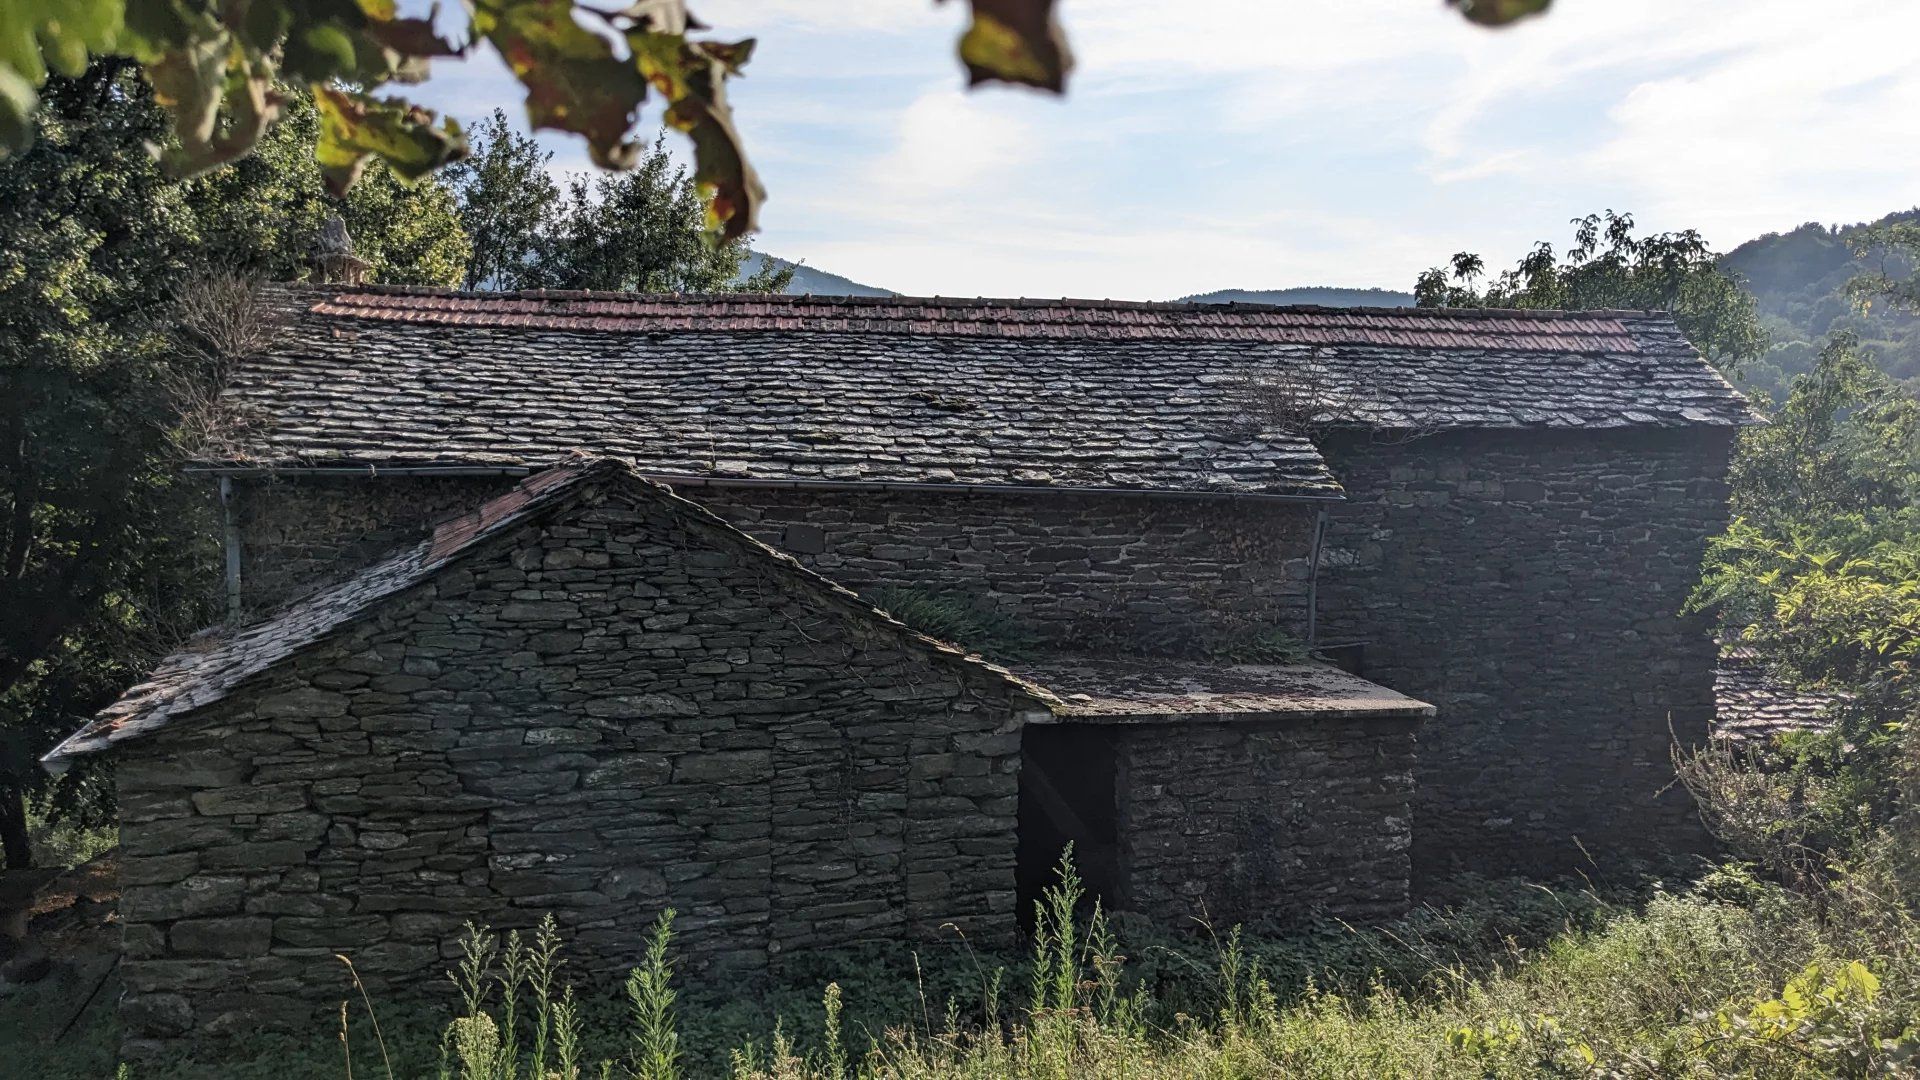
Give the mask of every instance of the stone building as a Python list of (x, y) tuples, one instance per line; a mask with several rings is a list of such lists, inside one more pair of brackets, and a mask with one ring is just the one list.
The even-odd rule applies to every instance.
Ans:
[[(224, 435), (195, 468), (217, 480), (226, 512), (231, 626), (206, 635), (48, 756), (49, 765), (115, 747), (123, 813), (128, 1031), (139, 1041), (311, 1011), (311, 957), (346, 948), (382, 984), (436, 978), (447, 930), (468, 918), (521, 926), (549, 910), (608, 967), (631, 961), (640, 923), (674, 904), (695, 964), (762, 971), (797, 949), (964, 926), (974, 937), (1005, 935), (1065, 841), (1109, 904), (1161, 917), (1387, 916), (1405, 907), (1413, 878), (1457, 864), (1540, 873), (1592, 852), (1696, 847), (1701, 833), (1665, 769), (1670, 735), (1702, 740), (1713, 711), (1714, 645), (1701, 621), (1679, 615), (1707, 537), (1724, 523), (1726, 456), (1749, 410), (1660, 314), (1301, 309), (1075, 302), (458, 293), (330, 286), (282, 292), (289, 319), (272, 348), (239, 364), (220, 402)], [(960, 598), (1031, 635), (1031, 652), (1000, 667), (908, 629), (871, 604), (891, 590)]]

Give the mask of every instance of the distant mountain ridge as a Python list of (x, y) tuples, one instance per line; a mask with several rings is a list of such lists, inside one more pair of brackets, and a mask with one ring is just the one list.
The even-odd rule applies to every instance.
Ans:
[(763, 260), (770, 260), (778, 269), (792, 268), (795, 273), (783, 292), (794, 295), (889, 297), (899, 295), (891, 291), (856, 282), (848, 278), (774, 256), (752, 251), (741, 267), (740, 279), (759, 270)]
[[(1178, 302), (1205, 303), (1251, 303), (1277, 305), (1315, 305), (1333, 307), (1412, 307), (1415, 301), (1412, 293), (1371, 287), (1355, 288), (1315, 286), (1267, 290), (1227, 289), (1181, 297)], [(741, 280), (760, 269), (763, 260), (768, 260), (780, 269), (792, 268), (795, 274), (783, 292), (792, 295), (888, 297), (901, 295), (893, 291), (857, 282), (849, 278), (775, 256), (756, 251), (750, 253), (739, 274)]]
[[(1870, 266), (1870, 260), (1854, 255), (1847, 243), (1865, 224), (1830, 226), (1811, 222), (1785, 232), (1767, 233), (1737, 246), (1723, 255), (1721, 265), (1741, 278), (1757, 299), (1762, 322), (1772, 338), (1771, 350), (1739, 374), (1741, 386), (1780, 395), (1795, 375), (1810, 370), (1824, 340), (1835, 331), (1849, 330), (1859, 335), (1863, 348), (1884, 371), (1920, 390), (1920, 318), (1880, 305), (1871, 311), (1860, 312), (1843, 291), (1847, 281)], [(1353, 307), (1408, 307), (1416, 302), (1411, 292), (1386, 289), (1317, 286), (1265, 290), (1225, 289), (1182, 297), (1184, 302)], [(898, 293), (771, 256), (777, 266), (796, 268), (787, 293), (832, 296), (890, 297)], [(1920, 209), (1892, 213), (1874, 223), (1920, 219)], [(1917, 269), (1892, 259), (1887, 271), (1899, 277)], [(762, 254), (754, 252), (742, 270), (748, 273), (759, 269)]]
[(1314, 305), (1332, 307), (1409, 307), (1416, 303), (1412, 293), (1373, 287), (1353, 288), (1321, 286), (1263, 290), (1226, 289), (1182, 297), (1183, 302), (1206, 303), (1249, 303), (1279, 305)]

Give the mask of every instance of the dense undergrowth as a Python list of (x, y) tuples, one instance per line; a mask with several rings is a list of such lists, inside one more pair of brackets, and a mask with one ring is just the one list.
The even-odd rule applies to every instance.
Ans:
[(456, 1004), (445, 1010), (353, 997), (336, 1027), (299, 1037), (259, 1037), (201, 1048), (214, 1064), (155, 1061), (129, 1071), (134, 1080), (204, 1077), (514, 1078), (726, 1076), (772, 1080), (1001, 1077), (1806, 1077), (1915, 1075), (1920, 1038), (1920, 938), (1894, 868), (1884, 857), (1840, 868), (1815, 894), (1766, 882), (1745, 868), (1721, 866), (1690, 882), (1595, 889), (1464, 878), (1448, 884), (1454, 900), (1369, 931), (1329, 923), (1278, 932), (1181, 933), (1109, 920), (1081, 895), (1071, 875), (1048, 897), (1028, 956), (981, 956), (957, 941), (910, 951), (880, 948), (820, 954), (790, 969), (782, 983), (720, 990), (674, 973), (670, 923), (663, 917), (652, 958), (612, 997), (568, 990), (570, 966), (558, 935), (469, 935), (454, 974)]

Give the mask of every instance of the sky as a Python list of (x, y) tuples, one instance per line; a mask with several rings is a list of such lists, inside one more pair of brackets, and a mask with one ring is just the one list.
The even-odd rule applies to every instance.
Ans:
[[(1608, 208), (1631, 212), (1645, 230), (1698, 229), (1719, 249), (1808, 221), (1859, 222), (1920, 203), (1920, 0), (1560, 0), (1548, 16), (1497, 32), (1473, 27), (1435, 0), (1068, 0), (1059, 5), (1078, 63), (1064, 99), (1012, 87), (968, 90), (953, 51), (966, 5), (918, 0), (696, 0), (690, 5), (717, 38), (758, 38), (756, 55), (731, 90), (739, 125), (769, 193), (755, 248), (908, 294), (1163, 299), (1218, 289), (1334, 285), (1410, 289), (1416, 274), (1462, 250), (1508, 265), (1541, 239), (1565, 246), (1571, 217)], [(432, 80), (407, 96), (466, 120), (500, 107), (523, 124), (521, 89), (484, 48), (469, 59), (436, 64)], [(559, 171), (588, 168), (583, 146), (569, 135), (542, 135)], [(658, 126), (657, 105), (640, 122)]]

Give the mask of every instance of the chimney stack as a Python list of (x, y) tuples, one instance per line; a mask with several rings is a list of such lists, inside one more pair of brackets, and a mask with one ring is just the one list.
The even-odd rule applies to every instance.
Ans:
[(313, 269), (318, 281), (329, 284), (359, 285), (369, 264), (354, 254), (352, 240), (343, 218), (336, 213), (328, 218), (316, 240), (312, 261)]

